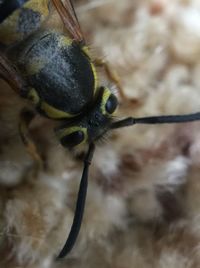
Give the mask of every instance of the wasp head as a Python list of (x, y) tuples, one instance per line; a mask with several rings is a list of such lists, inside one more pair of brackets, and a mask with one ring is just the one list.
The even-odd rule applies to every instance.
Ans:
[(113, 115), (116, 110), (118, 103), (116, 96), (106, 87), (100, 87), (97, 91), (96, 97), (94, 102), (85, 109), (83, 113), (82, 113), (77, 117), (72, 120), (66, 122), (58, 128), (56, 129), (56, 133), (62, 145), (65, 147), (71, 148), (82, 144), (89, 143), (89, 144), (96, 141), (102, 137), (110, 128), (111, 124), (113, 121)]

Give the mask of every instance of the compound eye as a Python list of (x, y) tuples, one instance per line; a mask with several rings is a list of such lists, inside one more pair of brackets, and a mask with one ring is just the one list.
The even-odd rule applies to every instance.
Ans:
[(108, 99), (106, 103), (105, 109), (106, 107), (106, 112), (110, 113), (108, 114), (113, 114), (113, 113), (116, 109), (118, 105), (118, 101), (115, 95), (113, 94), (111, 94)]
[(67, 135), (63, 136), (60, 140), (61, 144), (65, 147), (71, 148), (76, 146), (83, 142), (85, 138), (85, 135), (83, 131), (79, 130), (77, 131), (75, 131)]

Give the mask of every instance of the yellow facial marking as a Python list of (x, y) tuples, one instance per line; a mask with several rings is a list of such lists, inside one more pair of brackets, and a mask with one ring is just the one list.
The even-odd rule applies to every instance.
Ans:
[(42, 102), (40, 107), (48, 117), (54, 119), (71, 118), (75, 116), (77, 116), (63, 111), (61, 111), (57, 109), (45, 102)]
[(35, 105), (39, 104), (40, 100), (40, 99), (35, 89), (33, 88), (29, 91), (28, 95), (28, 99)]
[(87, 128), (85, 128), (77, 126), (72, 126), (74, 127), (64, 128), (66, 129), (61, 129), (56, 132), (56, 135), (60, 141), (63, 137), (64, 137), (71, 134), (72, 133), (78, 131), (82, 131), (84, 134), (84, 139), (81, 143), (76, 146), (76, 147), (86, 143), (88, 138)]
[(109, 114), (106, 112), (106, 108), (105, 107), (107, 102), (109, 98), (112, 93), (111, 92), (108, 88), (105, 88), (104, 92), (103, 93), (101, 105), (101, 110), (102, 114)]

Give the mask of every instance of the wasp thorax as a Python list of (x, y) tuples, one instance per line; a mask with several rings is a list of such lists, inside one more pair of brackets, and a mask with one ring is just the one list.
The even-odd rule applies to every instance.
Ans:
[(113, 114), (118, 106), (118, 102), (116, 96), (107, 88), (101, 86), (98, 91), (94, 102), (86, 108), (82, 114), (72, 120), (66, 122), (56, 130), (56, 134), (60, 141), (63, 146), (71, 148), (81, 144), (94, 142), (99, 139), (108, 131), (113, 120)]

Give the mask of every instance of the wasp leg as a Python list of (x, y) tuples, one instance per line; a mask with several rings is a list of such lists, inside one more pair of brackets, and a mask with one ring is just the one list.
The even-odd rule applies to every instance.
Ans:
[(98, 58), (94, 60), (95, 65), (98, 67), (100, 67), (104, 68), (104, 70), (109, 80), (113, 82), (117, 87), (119, 92), (119, 94), (122, 100), (128, 100), (128, 99), (124, 93), (123, 89), (120, 82), (119, 78), (116, 72), (112, 70), (111, 69), (107, 62), (99, 58)]
[(41, 168), (44, 166), (43, 161), (39, 153), (35, 144), (30, 136), (29, 131), (29, 126), (31, 122), (35, 116), (35, 113), (29, 110), (25, 109), (21, 112), (20, 116), (19, 129), (20, 136), (28, 152), (35, 162), (38, 167)]

